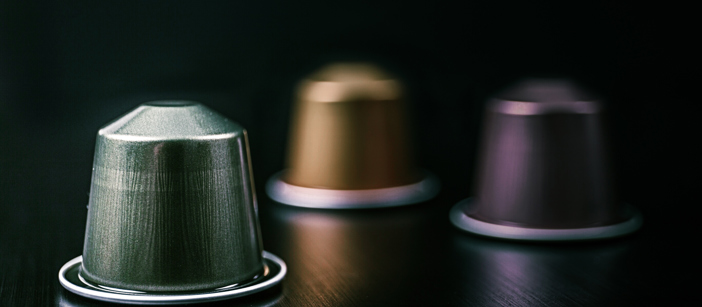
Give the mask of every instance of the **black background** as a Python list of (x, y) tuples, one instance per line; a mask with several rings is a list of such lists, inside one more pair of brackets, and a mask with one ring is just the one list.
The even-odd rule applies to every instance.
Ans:
[[(688, 262), (692, 257), (688, 239), (696, 236), (694, 208), (699, 201), (688, 197), (700, 183), (697, 167), (699, 136), (694, 108), (697, 104), (700, 69), (695, 48), (699, 26), (690, 7), (634, 1), (518, 1), (510, 2), (488, 1), (238, 1), (46, 1), (42, 2), (1, 0), (0, 13), (0, 303), (9, 306), (62, 304), (67, 306), (93, 304), (61, 289), (55, 275), (61, 265), (81, 252), (95, 135), (99, 127), (146, 101), (157, 99), (194, 99), (241, 123), (249, 132), (254, 173), (261, 209), (265, 248), (288, 260), (290, 274), (282, 286), (250, 298), (225, 302), (244, 305), (276, 303), (287, 306), (448, 305), (649, 305), (692, 296), (690, 276), (699, 271)], [(557, 246), (530, 245), (495, 242), (458, 233), (448, 226), (447, 208), (470, 195), (483, 102), (491, 95), (520, 78), (535, 75), (572, 77), (607, 100), (620, 197), (643, 211), (646, 225), (638, 235), (609, 243)], [(437, 174), (444, 186), (439, 198), (426, 204), (394, 210), (331, 213), (287, 208), (270, 202), (262, 191), (268, 177), (283, 168), (290, 107), (296, 82), (323, 63), (335, 60), (370, 60), (382, 65), (405, 81), (413, 125), (413, 139), (419, 165)], [(492, 268), (471, 264), (476, 255), (511, 254), (535, 262), (541, 283), (499, 274), (497, 292), (483, 281)], [(297, 215), (317, 217), (344, 247), (298, 243), (307, 224)], [(328, 242), (313, 230), (307, 236), (319, 244)], [(582, 259), (599, 259), (596, 265)], [(542, 259), (558, 259), (556, 265)], [(328, 251), (314, 254), (315, 247)]]

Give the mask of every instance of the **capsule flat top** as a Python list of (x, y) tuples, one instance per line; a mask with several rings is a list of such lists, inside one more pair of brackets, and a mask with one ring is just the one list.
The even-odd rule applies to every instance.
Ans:
[(401, 84), (389, 74), (380, 68), (374, 65), (366, 63), (333, 63), (321, 68), (302, 81), (298, 93), (298, 98), (302, 101), (324, 103), (335, 103), (351, 102), (360, 100), (373, 101), (391, 100), (398, 99), (402, 93)]
[(98, 134), (107, 138), (134, 141), (168, 140), (183, 139), (215, 139), (232, 137), (244, 131), (243, 127), (210, 109), (198, 103), (189, 101), (156, 101), (143, 104), (100, 129)]
[(388, 80), (393, 79), (389, 74), (373, 64), (359, 62), (355, 63), (335, 63), (325, 66), (311, 75), (308, 79), (316, 81), (345, 82), (363, 82), (377, 80)]
[(520, 82), (497, 96), (489, 105), (490, 110), (502, 113), (517, 115), (533, 115), (553, 113), (595, 113), (599, 111), (601, 107), (598, 101), (589, 93), (581, 89), (572, 82), (568, 80), (558, 79), (527, 79)]

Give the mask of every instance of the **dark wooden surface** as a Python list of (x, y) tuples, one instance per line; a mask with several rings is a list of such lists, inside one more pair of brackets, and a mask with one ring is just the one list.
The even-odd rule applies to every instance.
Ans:
[[(355, 211), (330, 211), (295, 208), (273, 203), (259, 192), (264, 248), (286, 260), (290, 272), (281, 285), (252, 296), (214, 303), (213, 306), (653, 306), (683, 301), (692, 305), (696, 297), (694, 277), (696, 277), (694, 227), (684, 225), (695, 219), (671, 213), (677, 207), (684, 207), (674, 195), (642, 190), (632, 203), (642, 210), (645, 218), (644, 227), (634, 236), (608, 241), (572, 244), (532, 244), (498, 241), (467, 235), (450, 226), (446, 215), (450, 206), (469, 194), (448, 184), (446, 189), (433, 201), (408, 207)], [(14, 147), (14, 159), (3, 162), (0, 213), (0, 306), (95, 306), (112, 305), (83, 298), (64, 290), (58, 283), (57, 272), (62, 264), (81, 253), (86, 215), (87, 187), (83, 173), (88, 172), (85, 161), (70, 160), (70, 146), (63, 147), (47, 135), (43, 140), (29, 139), (17, 143), (27, 147)]]

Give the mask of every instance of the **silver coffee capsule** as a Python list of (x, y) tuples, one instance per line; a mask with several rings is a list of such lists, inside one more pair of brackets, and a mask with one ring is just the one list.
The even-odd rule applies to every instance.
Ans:
[(287, 270), (283, 260), (262, 250), (246, 132), (242, 127), (198, 103), (178, 101), (163, 101), (144, 104), (101, 129), (97, 137), (83, 255), (64, 265), (59, 274), (60, 284), (74, 293), (99, 300), (123, 303), (154, 304), (176, 304), (220, 300), (250, 294), (270, 287), (282, 280)]
[(439, 189), (438, 181), (431, 174), (416, 169), (409, 146), (409, 134), (401, 83), (374, 64), (349, 62), (328, 64), (301, 82), (298, 89), (296, 106), (292, 121), (286, 170), (273, 176), (268, 182), (267, 193), (273, 199), (281, 203), (297, 206), (329, 209), (372, 208), (406, 205), (427, 200), (435, 196)]
[(489, 102), (487, 106), (477, 177), (476, 197), (461, 202), (452, 209), (450, 217), (454, 225), (463, 230), (482, 235), (509, 239), (555, 241), (598, 239), (620, 236), (636, 231), (641, 225), (641, 215), (632, 207), (618, 202), (613, 188), (602, 120), (602, 104), (566, 80), (530, 79), (523, 82)]

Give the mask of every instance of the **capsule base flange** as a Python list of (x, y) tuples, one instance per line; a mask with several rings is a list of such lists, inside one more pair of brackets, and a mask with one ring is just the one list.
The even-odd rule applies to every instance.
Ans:
[(286, 265), (282, 259), (268, 252), (263, 251), (264, 269), (263, 275), (247, 283), (198, 291), (189, 291), (184, 293), (172, 292), (164, 293), (135, 291), (118, 289), (93, 285), (87, 282), (80, 277), (79, 273), (82, 262), (82, 255), (67, 262), (59, 271), (59, 280), (62, 286), (71, 292), (81, 296), (97, 300), (116, 303), (147, 305), (166, 305), (196, 303), (217, 301), (249, 295), (269, 288), (279, 283), (285, 277), (287, 270)]
[(289, 184), (282, 180), (284, 171), (272, 176), (267, 183), (266, 190), (270, 198), (280, 203), (293, 206), (324, 209), (362, 209), (392, 207), (413, 204), (431, 199), (438, 193), (440, 186), (438, 179), (432, 174), (426, 173), (425, 178), (416, 183), (395, 187), (376, 189), (354, 190), (338, 190), (302, 187)]
[(513, 240), (534, 241), (573, 241), (606, 239), (623, 236), (631, 233), (639, 229), (642, 224), (642, 218), (640, 212), (632, 206), (627, 205), (631, 213), (631, 217), (624, 221), (616, 224), (604, 226), (582, 228), (562, 229), (529, 228), (495, 224), (479, 220), (471, 217), (465, 214), (465, 209), (469, 208), (475, 204), (473, 198), (467, 198), (454, 205), (449, 214), (449, 218), (453, 225), (462, 230), (479, 235), (490, 237)]

